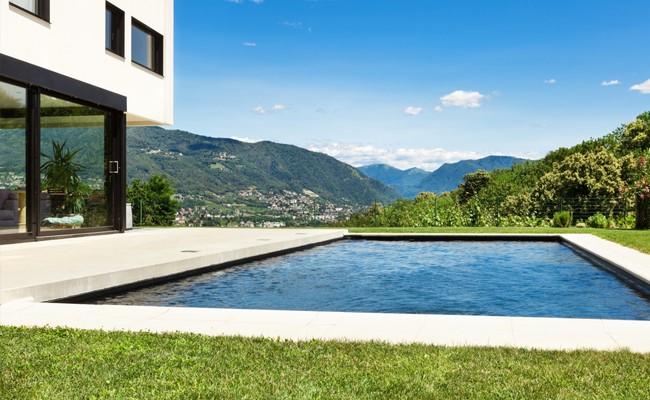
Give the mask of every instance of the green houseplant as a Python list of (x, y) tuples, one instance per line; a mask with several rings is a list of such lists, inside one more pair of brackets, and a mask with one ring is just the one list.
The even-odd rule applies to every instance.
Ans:
[[(83, 211), (85, 207), (84, 197), (89, 194), (90, 188), (81, 182), (79, 175), (86, 167), (76, 162), (75, 158), (81, 149), (71, 150), (66, 147), (66, 140), (62, 143), (52, 140), (52, 155), (41, 153), (42, 157), (47, 160), (41, 166), (40, 172), (44, 175), (43, 181), (43, 185), (48, 191), (52, 197), (53, 208), (62, 214), (79, 213)], [(58, 196), (59, 200), (53, 200)]]

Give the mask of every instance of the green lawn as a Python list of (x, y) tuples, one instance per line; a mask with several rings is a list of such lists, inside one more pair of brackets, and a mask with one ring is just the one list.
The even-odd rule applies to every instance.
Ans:
[(349, 228), (349, 232), (353, 233), (380, 232), (403, 233), (534, 233), (542, 234), (551, 233), (555, 234), (572, 233), (592, 234), (637, 250), (645, 253), (650, 254), (650, 230), (597, 229), (589, 228), (530, 228), (508, 227), (445, 227), (441, 228)]
[(392, 345), (376, 343), (308, 341), (298, 343), (278, 340), (224, 337), (215, 338), (186, 334), (114, 333), (61, 329), (2, 328), (0, 332), (0, 397), (4, 399), (90, 399), (99, 398), (122, 399), (259, 399), (294, 399), (311, 398), (334, 399), (450, 399), (520, 398), (587, 399), (640, 399), (650, 397), (650, 354), (636, 354), (625, 351), (609, 352), (583, 351), (566, 352), (497, 348), (457, 348), (417, 345)]

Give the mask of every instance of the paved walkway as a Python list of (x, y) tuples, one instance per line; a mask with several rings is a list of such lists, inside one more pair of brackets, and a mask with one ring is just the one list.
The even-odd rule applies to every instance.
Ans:
[(6, 245), (0, 245), (0, 305), (18, 299), (30, 297), (37, 301), (49, 301), (186, 272), (202, 268), (266, 255), (270, 253), (281, 252), (342, 238), (347, 230), (308, 229), (251, 229), (168, 228), (164, 229), (138, 229), (126, 233)]
[[(189, 332), (211, 335), (238, 335), (293, 339), (379, 340), (395, 343), (415, 342), (442, 345), (470, 345), (503, 346), (566, 350), (581, 348), (608, 350), (627, 348), (636, 352), (650, 352), (650, 321), (427, 315), (215, 309), (64, 304), (39, 302), (140, 280), (279, 251), (343, 237), (344, 230), (161, 229), (132, 231), (125, 234), (34, 243), (0, 246), (0, 292), (3, 300), (0, 306), (0, 324), (14, 326), (65, 326), (73, 328), (162, 332)], [(645, 278), (650, 277), (650, 256), (623, 247), (589, 235), (566, 235), (564, 239), (589, 250)]]

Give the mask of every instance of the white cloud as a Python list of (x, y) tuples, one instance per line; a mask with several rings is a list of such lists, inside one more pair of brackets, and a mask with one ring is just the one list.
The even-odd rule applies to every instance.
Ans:
[(255, 47), (258, 45), (254, 42), (245, 42), (241, 44), (243, 45), (241, 46), (250, 47)]
[(442, 112), (443, 110), (444, 109), (440, 106), (436, 106), (433, 111), (439, 113), (437, 112)]
[(416, 107), (408, 106), (403, 112), (408, 115), (413, 116), (415, 116), (421, 113), (422, 109), (422, 107)]
[(262, 140), (254, 139), (246, 137), (231, 136), (228, 138), (235, 140), (236, 140), (247, 143), (256, 143)]
[(242, 0), (224, 0), (227, 2), (239, 4), (243, 4), (244, 1)]
[(553, 78), (549, 79), (548, 79), (543, 82), (546, 84), (553, 84), (557, 83), (557, 80)]
[(480, 103), (486, 96), (476, 91), (467, 91), (457, 90), (440, 98), (444, 106), (449, 107), (476, 108), (482, 107)]
[(254, 107), (251, 111), (259, 115), (265, 115), (269, 113), (270, 112), (279, 112), (290, 109), (290, 107), (286, 105), (278, 103), (276, 104), (275, 104), (269, 108), (263, 107), (265, 106), (260, 106)]
[(259, 4), (261, 4), (265, 1), (263, 0), (251, 0), (252, 3)]
[(649, 79), (644, 82), (639, 84), (634, 85), (629, 89), (638, 91), (643, 94), (650, 94), (650, 79)]
[[(356, 167), (378, 163), (387, 164), (402, 169), (417, 167), (429, 171), (433, 171), (445, 163), (453, 163), (461, 160), (476, 159), (490, 155), (471, 151), (456, 151), (439, 148), (408, 148), (386, 149), (364, 144), (340, 142), (317, 142), (308, 146), (308, 150), (324, 153), (344, 162)], [(521, 157), (526, 157), (520, 154), (506, 154)]]
[(601, 84), (601, 86), (608, 86), (617, 85), (621, 84), (621, 82), (617, 80), (611, 80), (609, 81), (603, 81)]

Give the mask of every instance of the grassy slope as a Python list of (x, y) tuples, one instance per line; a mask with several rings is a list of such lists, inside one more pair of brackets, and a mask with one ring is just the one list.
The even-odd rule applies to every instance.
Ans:
[(349, 232), (376, 232), (409, 233), (534, 233), (543, 234), (550, 233), (556, 234), (573, 233), (592, 234), (600, 237), (640, 251), (645, 253), (650, 254), (650, 230), (641, 231), (637, 230), (604, 229), (578, 228), (530, 228), (508, 227), (446, 227), (442, 228), (350, 228)]
[(635, 354), (623, 351), (613, 352), (578, 351), (571, 352), (494, 348), (453, 348), (417, 345), (390, 345), (379, 343), (350, 343), (314, 341), (298, 343), (265, 339), (210, 337), (185, 334), (113, 333), (59, 329), (2, 328), (0, 332), (1, 363), (0, 390), (3, 398), (157, 398), (333, 398), (411, 399), (416, 398), (626, 398), (633, 399), (648, 398), (650, 383), (650, 354)]

